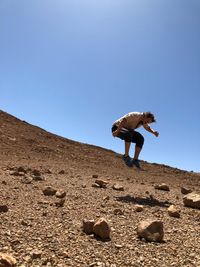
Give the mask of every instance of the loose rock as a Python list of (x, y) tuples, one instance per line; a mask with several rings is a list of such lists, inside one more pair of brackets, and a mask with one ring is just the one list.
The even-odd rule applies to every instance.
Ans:
[(163, 226), (163, 222), (155, 220), (146, 220), (140, 222), (137, 228), (137, 234), (140, 238), (144, 238), (146, 241), (155, 242), (160, 242), (163, 240), (164, 234)]
[(15, 258), (10, 255), (2, 253), (0, 253), (0, 267), (12, 267), (16, 266), (16, 262), (17, 263)]
[(63, 190), (61, 189), (56, 192), (56, 197), (59, 198), (64, 198), (66, 196), (66, 192)]
[(124, 187), (120, 185), (117, 183), (115, 184), (114, 184), (112, 188), (115, 190), (120, 191), (124, 191)]
[(24, 172), (20, 172), (15, 170), (11, 170), (13, 171), (10, 171), (10, 175), (15, 176), (23, 176), (24, 174)]
[(31, 184), (33, 180), (33, 178), (29, 176), (24, 176), (21, 180), (22, 183), (25, 184)]
[(27, 173), (26, 169), (23, 167), (21, 166), (17, 168), (17, 171), (20, 172)]
[(123, 215), (124, 213), (121, 209), (117, 208), (114, 210), (114, 214), (117, 215)]
[(96, 188), (100, 188), (100, 185), (96, 183), (94, 183), (93, 182), (92, 187)]
[(61, 198), (63, 199), (59, 199), (59, 200), (55, 202), (55, 205), (58, 207), (63, 207), (65, 202), (65, 198)]
[(184, 194), (188, 194), (192, 192), (192, 190), (185, 187), (181, 187), (181, 193)]
[(41, 176), (41, 172), (38, 170), (35, 169), (31, 172), (33, 176)]
[(200, 209), (200, 194), (198, 194), (194, 192), (193, 192), (191, 193), (190, 193), (184, 196), (183, 198), (183, 202), (186, 207), (190, 207)]
[(102, 188), (106, 188), (108, 183), (110, 182), (106, 182), (108, 181), (97, 179), (99, 180), (95, 180), (95, 184), (97, 184)]
[(171, 191), (170, 190), (169, 186), (164, 183), (163, 183), (159, 185), (155, 185), (155, 189), (167, 191)]
[(103, 201), (107, 201), (111, 198), (109, 196), (105, 196), (104, 198), (103, 196)]
[(0, 213), (3, 212), (8, 212), (8, 210), (9, 210), (7, 205), (0, 205)]
[(45, 179), (41, 176), (38, 176), (32, 175), (34, 181), (43, 181)]
[(180, 210), (178, 209), (173, 205), (172, 205), (168, 208), (168, 212), (169, 216), (177, 218), (180, 218)]
[(110, 239), (110, 227), (107, 222), (104, 218), (100, 218), (94, 225), (93, 230), (94, 233), (103, 240)]
[(142, 205), (140, 205), (136, 204), (135, 206), (135, 210), (136, 212), (140, 212), (144, 210), (144, 206)]
[(50, 186), (46, 187), (43, 191), (43, 194), (47, 196), (52, 196), (56, 194), (57, 190)]
[(84, 219), (83, 222), (83, 231), (87, 234), (89, 235), (93, 233), (93, 229), (95, 222), (94, 220), (88, 220)]
[(42, 254), (42, 252), (38, 250), (34, 250), (33, 252), (32, 250), (31, 257), (33, 259), (41, 258)]

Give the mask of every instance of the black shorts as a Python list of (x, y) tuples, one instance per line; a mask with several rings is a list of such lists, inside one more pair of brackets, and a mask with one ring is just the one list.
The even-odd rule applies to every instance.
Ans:
[[(144, 143), (144, 137), (138, 132), (137, 131), (124, 128), (121, 128), (121, 129), (117, 137), (127, 142), (131, 142), (136, 144), (136, 146), (142, 148)], [(118, 127), (118, 126), (114, 124), (112, 127), (112, 132), (116, 131)]]

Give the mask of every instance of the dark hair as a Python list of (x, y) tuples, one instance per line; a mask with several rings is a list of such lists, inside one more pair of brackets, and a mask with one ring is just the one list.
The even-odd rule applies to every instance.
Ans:
[(152, 122), (156, 122), (156, 120), (154, 116), (155, 115), (150, 112), (144, 112), (145, 117), (147, 118), (151, 118)]

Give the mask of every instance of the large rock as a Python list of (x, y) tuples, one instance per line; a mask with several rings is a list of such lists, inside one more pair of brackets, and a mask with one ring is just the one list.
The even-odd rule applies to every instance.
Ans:
[(146, 220), (140, 222), (137, 228), (137, 234), (140, 238), (144, 238), (145, 240), (153, 242), (161, 242), (163, 239), (164, 235), (163, 224), (161, 221), (153, 220)]
[(190, 193), (184, 196), (183, 198), (183, 202), (185, 206), (195, 208), (200, 209), (200, 194), (193, 192), (191, 193)]
[(99, 221), (98, 219), (94, 225), (93, 230), (94, 234), (101, 238), (103, 240), (110, 239), (110, 227), (107, 222), (104, 218), (100, 218)]
[(8, 254), (0, 253), (0, 267), (12, 267), (16, 266), (16, 259), (9, 255)]

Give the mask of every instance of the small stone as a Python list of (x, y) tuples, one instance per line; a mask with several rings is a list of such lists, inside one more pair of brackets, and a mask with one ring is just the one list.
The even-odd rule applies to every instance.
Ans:
[(29, 223), (23, 220), (21, 220), (21, 225), (25, 226), (29, 226)]
[(50, 169), (46, 169), (45, 173), (50, 174), (52, 174), (52, 171)]
[(17, 168), (17, 171), (22, 173), (26, 173), (27, 172), (25, 168), (21, 166)]
[(103, 201), (107, 201), (111, 198), (109, 196), (105, 196), (104, 198), (103, 196)]
[(83, 222), (83, 231), (87, 234), (89, 235), (93, 233), (93, 229), (95, 222), (94, 220), (88, 220), (84, 219)]
[(108, 183), (110, 183), (104, 180), (98, 179), (99, 180), (95, 180), (95, 184), (97, 184), (102, 188), (106, 188)]
[(43, 191), (43, 194), (47, 196), (52, 196), (56, 194), (57, 190), (53, 188), (50, 186), (46, 187)]
[(31, 172), (33, 176), (41, 176), (41, 172), (38, 170), (35, 169)]
[(36, 181), (43, 181), (45, 179), (41, 176), (38, 176), (32, 175), (33, 180)]
[(173, 205), (172, 205), (168, 208), (168, 212), (169, 216), (177, 218), (180, 218), (180, 210), (179, 210)]
[(142, 205), (136, 204), (135, 206), (135, 210), (136, 212), (140, 212), (144, 210), (144, 206)]
[(28, 176), (24, 176), (21, 180), (22, 183), (25, 184), (31, 184), (33, 179), (32, 177)]
[(59, 199), (59, 200), (55, 202), (55, 205), (58, 207), (63, 207), (65, 202), (65, 198), (61, 198), (63, 199)]
[(3, 212), (8, 212), (9, 209), (7, 205), (0, 205), (0, 213)]
[(42, 254), (42, 252), (38, 250), (34, 250), (33, 252), (32, 250), (31, 257), (33, 259), (41, 258)]
[(65, 174), (65, 171), (63, 170), (61, 170), (57, 173), (62, 175)]
[(100, 185), (95, 183), (94, 184), (93, 182), (92, 187), (96, 188), (100, 188)]
[(12, 170), (11, 172), (10, 170), (10, 175), (15, 176), (23, 176), (25, 174), (23, 173), (22, 175), (22, 172), (17, 172), (19, 171)]
[(120, 191), (124, 191), (124, 187), (120, 185), (117, 183), (115, 184), (114, 184), (112, 188), (115, 190)]
[(59, 198), (64, 198), (66, 196), (66, 192), (63, 190), (61, 189), (56, 192), (56, 197)]
[(16, 262), (17, 263), (15, 258), (10, 255), (4, 253), (0, 253), (0, 267), (12, 267), (16, 266)]
[(70, 258), (70, 256), (69, 252), (65, 251), (63, 251), (62, 254), (63, 257), (66, 258)]
[(168, 185), (164, 183), (163, 183), (159, 185), (155, 185), (155, 189), (167, 191), (170, 191), (170, 189)]
[(137, 229), (137, 233), (138, 237), (143, 238), (148, 241), (153, 242), (160, 242), (163, 240), (164, 234), (163, 228), (163, 224), (161, 221), (153, 220), (148, 219), (150, 220), (141, 221), (138, 225)]
[(103, 240), (110, 239), (110, 227), (106, 220), (103, 218), (99, 218), (101, 219), (97, 220), (95, 224), (94, 223), (93, 231), (95, 234), (96, 235), (102, 239)]
[(114, 244), (116, 248), (121, 249), (119, 248), (123, 248), (123, 245), (118, 244)]
[(123, 215), (124, 214), (122, 210), (118, 208), (117, 207), (114, 211), (114, 214), (117, 215)]
[(24, 257), (24, 261), (26, 261), (28, 263), (32, 262), (31, 256), (28, 255)]
[(93, 174), (92, 177), (94, 178), (98, 178), (98, 175), (97, 174)]

